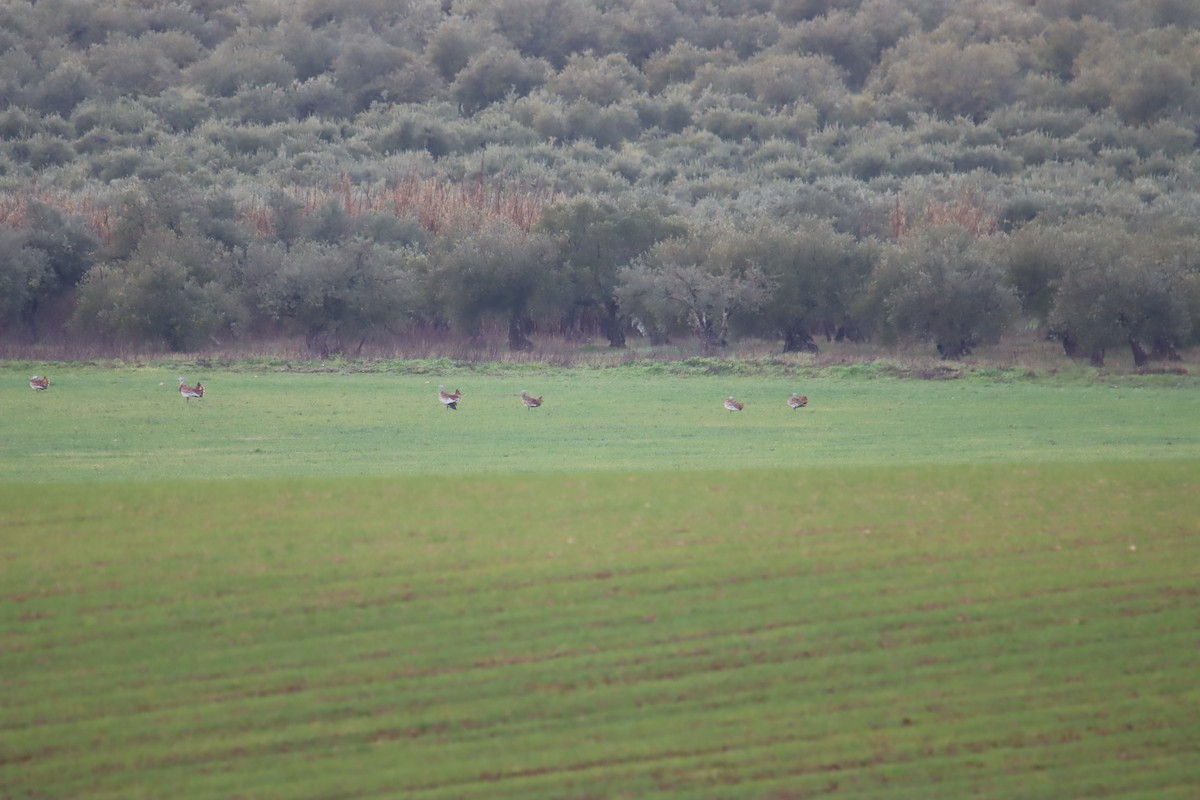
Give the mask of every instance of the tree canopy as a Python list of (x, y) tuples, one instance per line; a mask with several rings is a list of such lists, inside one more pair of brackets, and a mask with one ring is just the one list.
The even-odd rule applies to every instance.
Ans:
[(227, 0), (188, 4), (84, 0), (0, 0), (0, 339), (100, 339), (137, 347), (189, 350), (244, 337), (303, 336), (314, 352), (341, 351), (422, 325), (477, 341), (494, 324), (517, 350), (544, 334), (597, 337), (618, 348), (631, 337), (693, 336), (711, 350), (741, 335), (775, 340), (784, 350), (811, 350), (833, 335), (922, 342), (949, 359), (1021, 321), (1061, 340), (1065, 354), (1097, 362), (1125, 347), (1135, 362), (1168, 357), (1197, 342), (1200, 320), (1195, 223), (1200, 214), (1200, 12), (1192, 3), (1113, 0), (1087, 3), (1004, 0), (610, 0), (304, 0)]

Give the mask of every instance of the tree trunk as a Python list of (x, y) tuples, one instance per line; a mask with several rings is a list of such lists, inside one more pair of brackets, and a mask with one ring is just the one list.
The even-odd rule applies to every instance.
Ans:
[(1055, 331), (1050, 331), (1047, 335), (1051, 338), (1058, 338), (1062, 346), (1066, 356), (1073, 359), (1081, 357), (1080, 350), (1078, 344), (1068, 333)]
[[(1066, 332), (1052, 330), (1046, 335), (1050, 338), (1059, 338), (1066, 356), (1073, 359), (1083, 358), (1084, 354), (1079, 343)], [(1094, 366), (1099, 367), (1104, 366), (1105, 348), (1097, 348), (1087, 355), (1089, 363)]]
[(712, 355), (715, 350), (726, 345), (720, 334), (715, 328), (711, 320), (706, 316), (698, 316), (696, 319), (695, 329), (701, 340), (703, 349), (703, 354), (706, 356)]
[(814, 354), (819, 353), (819, 348), (806, 328), (799, 326), (794, 326), (784, 330), (784, 353), (799, 352), (806, 352)]
[(610, 348), (626, 348), (626, 340), (624, 328), (621, 322), (619, 306), (614, 301), (609, 301), (602, 306), (602, 314), (600, 322), (603, 332), (609, 342)]
[(1135, 367), (1141, 367), (1145, 365), (1149, 359), (1149, 355), (1137, 340), (1132, 335), (1128, 339)]
[(966, 341), (961, 340), (949, 343), (937, 342), (936, 347), (938, 353), (943, 360), (960, 360), (962, 356), (970, 355), (972, 351), (971, 347)]
[(522, 328), (521, 321), (517, 315), (510, 317), (508, 335), (508, 344), (510, 352), (524, 352), (533, 350), (533, 344), (526, 336)]
[(30, 302), (27, 308), (23, 310), (22, 316), (26, 323), (32, 342), (37, 343), (39, 340), (39, 335), (37, 323), (37, 314), (39, 306), (38, 298), (34, 297)]
[(340, 351), (340, 346), (337, 340), (337, 334), (322, 329), (315, 328), (309, 330), (306, 336), (306, 344), (310, 352), (315, 352), (323, 359), (328, 359), (332, 353)]
[(1153, 340), (1150, 354), (1151, 361), (1168, 361), (1177, 362), (1182, 360), (1181, 356), (1177, 351), (1172, 341), (1162, 337), (1158, 337)]

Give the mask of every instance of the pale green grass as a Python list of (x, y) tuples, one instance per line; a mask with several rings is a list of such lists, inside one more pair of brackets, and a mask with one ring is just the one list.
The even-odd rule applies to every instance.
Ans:
[(1197, 462), (1150, 461), (1126, 464), (1008, 465), (548, 475), (158, 482), (0, 486), (0, 795), (35, 798), (782, 798), (834, 793), (852, 797), (1188, 797), (1200, 780), (1196, 624), (1200, 554)]
[[(837, 465), (1097, 461), (1200, 458), (1200, 387), (1190, 380), (1105, 383), (983, 379), (934, 381), (764, 375), (649, 374), (639, 369), (579, 370), (525, 369), (485, 375), (461, 369), (434, 375), (299, 373), (192, 370), (186, 377), (206, 383), (205, 398), (186, 402), (177, 394), (174, 369), (53, 369), (51, 390), (36, 394), (25, 385), (29, 375), (10, 369), (0, 373), (0, 482), (26, 482), (268, 476), (442, 474), (618, 470), (784, 468)], [(435, 396), (439, 381), (465, 392), (458, 413), (442, 409)], [(543, 408), (527, 412), (516, 397), (522, 388), (546, 398)], [(810, 407), (794, 412), (784, 404), (792, 390), (810, 395)], [(730, 415), (720, 404), (731, 393), (747, 404), (744, 412)]]

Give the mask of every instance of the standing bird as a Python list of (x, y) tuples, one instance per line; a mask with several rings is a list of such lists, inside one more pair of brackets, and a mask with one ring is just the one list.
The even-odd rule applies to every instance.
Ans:
[(204, 388), (199, 381), (194, 386), (190, 386), (185, 383), (184, 379), (181, 375), (179, 378), (179, 392), (185, 399), (190, 401), (191, 398), (202, 398), (204, 394)]
[(808, 402), (807, 396), (801, 396), (795, 393), (793, 393), (788, 401), (788, 405), (793, 409), (797, 409), (805, 407)]
[(457, 388), (453, 394), (445, 392), (444, 385), (439, 385), (439, 393), (438, 391), (439, 400), (445, 407), (451, 410), (457, 410), (457, 404), (462, 395), (461, 391)]
[(544, 399), (540, 396), (535, 398), (527, 394), (524, 388), (521, 392), (521, 400), (524, 406), (528, 409), (532, 409), (540, 407)]
[(32, 390), (43, 391), (48, 389), (49, 383), (48, 377), (40, 377), (35, 375), (30, 378), (29, 383)]
[(724, 403), (724, 407), (731, 412), (735, 412), (743, 410), (744, 404), (735, 400), (731, 395)]

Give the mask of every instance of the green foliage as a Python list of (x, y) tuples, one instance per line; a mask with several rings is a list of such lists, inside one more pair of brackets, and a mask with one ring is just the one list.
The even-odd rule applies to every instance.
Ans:
[(203, 60), (196, 63), (187, 70), (189, 80), (204, 90), (206, 94), (216, 97), (232, 97), (240, 89), (247, 86), (286, 86), (294, 80), (295, 74), (290, 64), (278, 53), (249, 41), (227, 41), (217, 48)]
[(44, 252), (48, 270), (47, 279), (41, 288), (46, 295), (59, 295), (67, 293), (77, 285), (91, 264), (93, 256), (99, 246), (99, 240), (79, 216), (68, 216), (49, 204), (35, 202), (28, 207), (26, 219), (27, 232), (26, 247)]
[(547, 89), (570, 101), (584, 100), (597, 106), (609, 106), (625, 100), (640, 89), (644, 79), (641, 74), (622, 54), (611, 54), (602, 59), (590, 54), (570, 56), (565, 65), (547, 83)]
[(1077, 59), (1078, 75), (1074, 87), (1085, 104), (1094, 111), (1110, 105), (1122, 119), (1134, 125), (1152, 122), (1179, 111), (1194, 114), (1200, 111), (1200, 86), (1195, 79), (1200, 60), (1196, 54), (1200, 33), (1170, 28), (1161, 28), (1139, 34), (1130, 45), (1122, 46), (1119, 40), (1122, 34), (1113, 30), (1091, 37)]
[(647, 253), (619, 272), (616, 298), (635, 320), (639, 331), (654, 340), (662, 340), (672, 332), (687, 331), (699, 339), (707, 352), (725, 345), (735, 315), (756, 312), (766, 303), (772, 289), (771, 279), (758, 263), (746, 259), (729, 237), (739, 240), (737, 233), (712, 229), (686, 238), (664, 240), (652, 246)]
[(239, 295), (233, 291), (231, 258), (228, 251), (213, 247), (209, 241), (157, 229), (141, 237), (130, 258), (101, 264), (89, 270), (80, 288), (73, 323), (81, 331), (101, 337), (115, 337), (138, 343), (160, 344), (172, 351), (193, 351), (221, 337), (236, 333), (243, 318)]
[(510, 220), (494, 217), (475, 224), (466, 219), (439, 238), (431, 252), (432, 281), (435, 293), (452, 321), (459, 329), (473, 338), (480, 337), (482, 322), (490, 315), (498, 316), (508, 325), (508, 343), (511, 350), (531, 349), (525, 330), (529, 319), (561, 307), (569, 286), (561, 269), (554, 240), (543, 234), (523, 231)]
[(564, 130), (564, 138), (571, 140), (589, 140), (599, 147), (616, 149), (624, 142), (636, 137), (640, 127), (637, 113), (632, 107), (623, 104), (600, 107), (587, 100), (578, 100), (566, 108), (563, 118)]
[(53, 279), (45, 251), (29, 246), (28, 238), (24, 233), (0, 228), (0, 333), (13, 329), (20, 329), (35, 305), (38, 297), (44, 293), (44, 286)]
[(1042, 225), (1024, 227), (1010, 236), (1007, 249), (1009, 280), (1020, 300), (1022, 311), (1031, 318), (1043, 324), (1048, 322), (1056, 299), (1055, 294), (1068, 262), (1064, 252), (1063, 231), (1055, 227)]
[(339, 247), (331, 242), (306, 241), (290, 248), (277, 244), (255, 244), (248, 250), (244, 269), (245, 281), (260, 310), (289, 329), (302, 334), (310, 351), (323, 358), (357, 347), (372, 333), (390, 324), (402, 324), (417, 308), (417, 272), (420, 268), (420, 259), (412, 253), (384, 248), (356, 237)]
[(1068, 355), (1085, 357), (1095, 364), (1103, 364), (1108, 351), (1128, 345), (1137, 367), (1151, 360), (1177, 359), (1177, 349), (1190, 340), (1194, 332), (1196, 271), (1188, 262), (1193, 249), (1176, 250), (1172, 243), (1160, 242), (1153, 229), (1132, 233), (1095, 219), (1074, 226), (1051, 247), (1062, 270), (1049, 320), (1051, 329), (1059, 336)]
[(947, 117), (964, 116), (981, 121), (994, 109), (1010, 104), (1019, 98), (1021, 86), (1019, 55), (1010, 42), (956, 44), (948, 41), (935, 41), (922, 37), (910, 37), (888, 55), (872, 90), (894, 91), (915, 99), (926, 109)]
[(502, 100), (510, 94), (518, 96), (527, 94), (544, 81), (546, 68), (543, 62), (522, 57), (517, 51), (497, 48), (489, 48), (481, 53), (472, 56), (465, 67), (457, 74), (450, 88), (451, 95), (465, 113), (472, 114)]
[(1004, 268), (996, 257), (993, 243), (975, 239), (968, 231), (956, 225), (930, 226), (884, 250), (880, 264), (872, 279), (871, 302), (876, 304), (884, 336), (933, 342), (942, 358), (955, 359), (968, 354), (979, 345), (996, 341), (1000, 335), (1015, 319), (1018, 305), (1017, 298), (1005, 284)]
[(772, 337), (783, 336), (785, 352), (818, 351), (813, 335), (838, 338), (858, 336), (859, 324), (851, 317), (855, 300), (864, 289), (874, 261), (873, 249), (844, 234), (837, 234), (827, 222), (810, 220), (795, 229), (771, 227), (748, 232), (738, 240), (726, 242), (730, 258), (760, 266), (773, 287), (761, 313), (761, 323)]
[(341, 43), (341, 49), (332, 66), (332, 77), (337, 86), (349, 98), (353, 111), (361, 111), (380, 101), (407, 103), (420, 103), (437, 96), (441, 79), (434, 70), (405, 49), (390, 44), (374, 36), (364, 35), (360, 37), (349, 37)]
[(652, 202), (644, 201), (620, 205), (582, 198), (548, 207), (537, 228), (558, 241), (559, 251), (566, 256), (565, 265), (574, 297), (572, 328), (579, 324), (579, 315), (586, 311), (598, 316), (602, 330), (613, 347), (625, 346), (626, 321), (614, 294), (618, 283), (618, 269), (632, 262), (656, 243), (686, 233), (686, 227)]
[(475, 53), (482, 52), (488, 44), (495, 41), (494, 37), (472, 20), (459, 16), (447, 16), (431, 35), (426, 46), (425, 54), (445, 81), (450, 82), (466, 67)]
[(853, 11), (833, 8), (823, 15), (804, 20), (797, 25), (795, 35), (797, 42), (807, 50), (827, 55), (844, 70), (852, 87), (861, 87), (884, 53), (905, 37), (920, 30), (921, 22), (915, 13), (903, 3), (877, 0), (862, 4)]
[[(965, 193), (981, 197), (1005, 233), (1036, 221), (1047, 238), (1079, 216), (1099, 215), (1122, 227), (1136, 220), (1198, 213), (1195, 146), (1200, 110), (1197, 10), (1181, 0), (1007, 2), (1003, 0), (799, 0), (591, 2), (587, 0), (415, 0), (307, 0), (299, 4), (215, 0), (197, 4), (47, 0), (5, 4), (0, 21), (0, 225), (53, 239), (54, 220), (23, 221), (24, 209), (44, 198), (101, 242), (64, 274), (128, 259), (145, 231), (166, 227), (182, 236), (207, 236), (217, 248), (247, 248), (252, 241), (346, 247), (360, 215), (377, 215), (366, 228), (433, 252), (443, 234), (441, 212), (380, 204), (392, 187), (414, 178), (465, 187), (490, 179), (604, 207), (633, 208), (655, 195), (692, 230), (720, 219), (742, 230), (797, 229), (814, 219), (870, 250), (896, 237), (896, 207), (919, 215), (928, 202), (950, 204)], [(619, 341), (617, 297), (558, 288), (539, 304), (537, 325)], [(1025, 311), (1045, 323), (1057, 283), (1031, 273), (1021, 277)], [(548, 268), (548, 286), (593, 257), (566, 242)], [(776, 336), (781, 318), (743, 311), (731, 331)], [(224, 206), (219, 219), (179, 212), (172, 193), (203, 210), (214, 197)], [(395, 233), (377, 217), (392, 212), (397, 220), (417, 219), (425, 234)], [(454, 314), (426, 287), (422, 318), (446, 319)], [(858, 303), (862, 323), (885, 330), (882, 305)], [(1001, 261), (1037, 273), (1036, 253), (1017, 240), (1024, 253)], [(797, 319), (811, 311), (796, 298), (766, 306)], [(1176, 254), (1188, 249), (1186, 233), (1175, 227), (1161, 232)], [(175, 221), (125, 198), (150, 192)], [(1193, 304), (1184, 304), (1185, 321), (1168, 325), (1172, 332), (1198, 326)], [(59, 276), (56, 301), (69, 306), (71, 293)], [(257, 330), (272, 330), (270, 316), (252, 320)], [(244, 296), (236, 305), (262, 313)], [(1153, 284), (1155, 274), (1128, 269)], [(536, 227), (536, 212), (518, 226)]]

